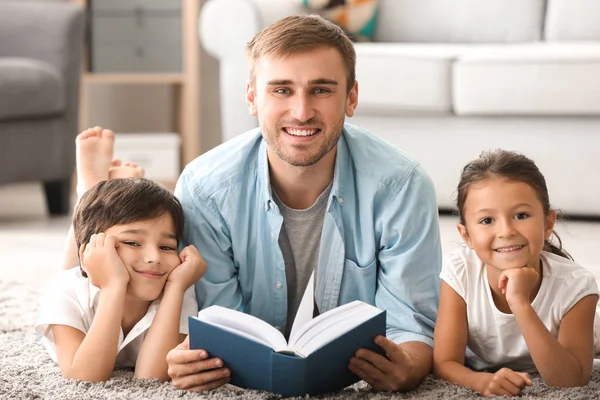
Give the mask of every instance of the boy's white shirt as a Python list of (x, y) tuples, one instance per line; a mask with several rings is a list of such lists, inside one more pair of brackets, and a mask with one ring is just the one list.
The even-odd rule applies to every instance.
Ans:
[[(50, 284), (42, 298), (39, 313), (34, 327), (36, 332), (43, 336), (41, 340), (53, 361), (57, 362), (54, 338), (50, 325), (63, 325), (70, 326), (86, 334), (90, 328), (98, 305), (100, 289), (92, 285), (87, 278), (83, 277), (79, 267), (65, 271), (61, 271)], [(149, 328), (158, 310), (160, 298), (151, 303), (146, 314), (131, 330), (126, 337), (120, 329), (118, 351), (115, 367), (134, 367), (142, 343)], [(179, 330), (183, 334), (188, 334), (188, 317), (197, 315), (198, 307), (193, 284), (184, 294)]]
[[(485, 269), (474, 251), (465, 246), (445, 256), (440, 277), (465, 300), (467, 310), (468, 334), (466, 357), (467, 365), (475, 370), (495, 370), (505, 367), (518, 371), (536, 372), (536, 369), (514, 315), (500, 312), (494, 304)], [(531, 305), (553, 337), (557, 338), (560, 324), (563, 317), (579, 300), (588, 295), (599, 294), (598, 286), (592, 273), (572, 261), (548, 252), (542, 252), (543, 276), (541, 286)], [(595, 346), (595, 353), (600, 352), (600, 307), (597, 307), (594, 326)]]

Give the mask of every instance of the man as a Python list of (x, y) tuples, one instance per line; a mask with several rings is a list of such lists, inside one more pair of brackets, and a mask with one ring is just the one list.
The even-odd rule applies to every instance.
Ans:
[[(354, 300), (362, 300), (387, 311), (387, 338), (379, 337), (375, 341), (387, 352), (387, 358), (361, 348), (349, 362), (350, 370), (379, 390), (411, 390), (431, 371), (433, 327), (436, 315), (441, 255), (436, 203), (432, 183), (416, 161), (366, 131), (344, 123), (345, 116), (353, 116), (358, 100), (358, 86), (355, 80), (355, 53), (352, 43), (337, 26), (317, 16), (295, 16), (282, 19), (258, 33), (247, 46), (251, 69), (245, 97), (251, 114), (259, 118), (260, 127), (225, 143), (192, 162), (179, 178), (176, 193), (185, 208), (186, 224), (183, 242), (196, 244), (209, 267), (205, 277), (197, 283), (196, 292), (201, 308), (216, 304), (245, 311), (266, 321), (288, 335), (303, 294), (313, 272), (315, 277), (314, 295), (317, 312), (323, 312)], [(219, 359), (208, 359), (205, 350), (190, 350), (187, 340), (168, 354), (169, 372), (175, 387), (199, 391), (215, 388), (227, 382), (230, 372)]]

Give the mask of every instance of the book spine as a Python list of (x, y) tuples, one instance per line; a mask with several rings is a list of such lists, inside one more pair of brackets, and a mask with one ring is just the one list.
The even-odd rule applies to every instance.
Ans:
[(288, 397), (304, 396), (307, 392), (306, 372), (307, 366), (307, 359), (293, 355), (277, 353), (273, 352), (272, 358), (271, 381), (271, 392), (279, 394)]

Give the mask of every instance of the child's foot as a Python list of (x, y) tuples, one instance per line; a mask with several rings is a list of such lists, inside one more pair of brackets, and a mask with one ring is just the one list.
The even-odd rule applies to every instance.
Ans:
[(109, 178), (109, 170), (113, 156), (114, 148), (114, 133), (110, 130), (104, 129), (100, 127), (94, 127), (86, 130), (79, 134), (76, 139), (77, 188), (78, 197), (80, 197), (88, 190), (99, 182)]
[(143, 177), (145, 173), (144, 169), (135, 163), (131, 162), (126, 162), (123, 166), (121, 160), (117, 159), (113, 159), (111, 163), (109, 170), (109, 179), (132, 178)]

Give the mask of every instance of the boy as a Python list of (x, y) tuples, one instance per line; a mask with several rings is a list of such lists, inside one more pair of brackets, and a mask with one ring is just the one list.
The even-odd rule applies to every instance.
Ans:
[[(137, 378), (168, 380), (166, 358), (168, 351), (182, 341), (187, 331), (187, 317), (198, 312), (192, 285), (206, 272), (206, 264), (194, 246), (188, 246), (178, 254), (178, 246), (183, 227), (183, 211), (179, 202), (169, 191), (142, 177), (143, 170), (133, 163), (123, 165), (117, 160), (112, 161), (114, 138), (113, 132), (99, 128), (87, 129), (77, 137), (78, 204), (75, 211), (65, 254), (65, 271), (61, 271), (43, 300), (35, 327), (52, 359), (58, 362), (63, 377), (94, 382), (109, 380), (115, 367), (134, 367)], [(74, 254), (78, 254), (80, 268), (66, 268), (78, 265)]]

